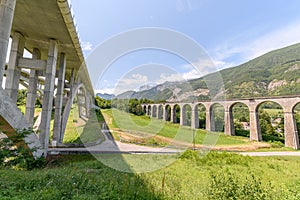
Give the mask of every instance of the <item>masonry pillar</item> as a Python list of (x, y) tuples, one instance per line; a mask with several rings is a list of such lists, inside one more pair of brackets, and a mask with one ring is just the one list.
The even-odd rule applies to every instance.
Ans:
[(154, 118), (156, 114), (156, 109), (155, 111), (156, 106), (152, 105), (151, 108), (151, 117)]
[(171, 113), (170, 120), (172, 123), (176, 123), (177, 122), (176, 117), (176, 111), (175, 106), (171, 106)]
[[(37, 89), (38, 79), (37, 72), (35, 69), (31, 69), (30, 71), (29, 80), (28, 91), (26, 101), (26, 108), (25, 117), (28, 122), (30, 126), (33, 126), (34, 122), (35, 102), (36, 104)], [(41, 54), (39, 50), (38, 49), (34, 49), (32, 54), (32, 58), (35, 59), (39, 59), (41, 58)]]
[(286, 147), (290, 147), (295, 149), (299, 149), (299, 138), (296, 123), (294, 116), (294, 114), (291, 110), (291, 112), (286, 112), (285, 110), (284, 115), (284, 127), (285, 141), (285, 145)]
[(0, 0), (0, 87), (2, 87), (3, 76), (4, 74), (4, 69), (6, 62), (6, 58), (8, 49), (8, 45), (10, 36), (14, 13), (16, 2), (16, 0)]
[(253, 140), (256, 141), (260, 141), (262, 140), (262, 136), (261, 131), (259, 120), (258, 113), (256, 108), (250, 108), (250, 140), (253, 141)]
[(162, 105), (159, 105), (157, 108), (157, 117), (158, 119), (162, 119), (163, 117), (163, 109)]
[(40, 128), (40, 133), (39, 138), (41, 143), (44, 148), (45, 152), (45, 157), (47, 154), (49, 141), (50, 131), (50, 124), (52, 109), (53, 104), (54, 86), (55, 82), (56, 66), (58, 50), (57, 42), (54, 40), (50, 40), (49, 45), (48, 57), (46, 71), (45, 84), (43, 102), (42, 112), (42, 116)]
[(186, 108), (187, 107), (183, 106), (182, 107), (180, 110), (180, 125), (183, 126), (187, 126), (187, 119), (186, 112)]
[(21, 72), (17, 65), (18, 65), (18, 59), (22, 57), (24, 57), (23, 56), (25, 41), (24, 37), (19, 33), (15, 32), (12, 37), (12, 43), (10, 55), (7, 72), (6, 73), (6, 83), (5, 88), (7, 92), (7, 93), (15, 103), (17, 102), (19, 85), (20, 76)]
[(209, 131), (215, 131), (215, 126), (214, 113), (211, 108), (207, 109), (206, 110), (206, 130)]
[(191, 123), (191, 128), (194, 129), (198, 129), (199, 127), (199, 115), (197, 106), (196, 106), (192, 108)]
[(233, 118), (232, 109), (229, 108), (225, 110), (225, 114), (224, 118), (225, 120), (224, 129), (225, 135), (234, 136), (235, 134), (234, 123)]
[(52, 143), (55, 147), (58, 142), (59, 144), (59, 139), (61, 134), (62, 116), (62, 107), (64, 91), (65, 74), (66, 66), (66, 57), (64, 53), (61, 53), (60, 55), (59, 70), (58, 74), (57, 91), (55, 101), (55, 111), (54, 118), (53, 137)]
[(166, 121), (168, 120), (168, 111), (167, 106), (163, 106), (163, 120)]

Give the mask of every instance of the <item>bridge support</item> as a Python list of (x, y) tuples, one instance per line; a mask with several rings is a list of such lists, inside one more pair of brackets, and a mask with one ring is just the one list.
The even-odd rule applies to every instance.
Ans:
[(157, 118), (159, 119), (163, 119), (163, 109), (162, 105), (157, 105)]
[(55, 101), (55, 110), (54, 121), (53, 134), (52, 145), (56, 146), (57, 143), (59, 143), (59, 139), (61, 134), (62, 112), (62, 108), (64, 89), (65, 76), (66, 64), (66, 57), (64, 53), (61, 53), (60, 56), (59, 70), (58, 77), (57, 91)]
[(187, 126), (187, 121), (186, 110), (185, 106), (182, 106), (181, 110), (180, 111), (180, 125), (183, 126)]
[(151, 108), (151, 117), (154, 117), (152, 118), (156, 117), (156, 108), (155, 110), (156, 106), (152, 105)]
[(214, 112), (213, 113), (212, 109), (205, 109), (207, 110), (206, 113), (206, 130), (209, 131), (215, 131), (215, 127)]
[(299, 149), (299, 138), (297, 129), (296, 124), (295, 117), (294, 119), (294, 114), (291, 110), (291, 112), (284, 112), (284, 125), (285, 141), (285, 145), (286, 147), (290, 147), (295, 149)]
[(6, 80), (6, 85), (5, 87), (7, 92), (9, 96), (13, 101), (15, 103), (17, 102), (18, 94), (19, 83), (21, 72), (17, 65), (18, 65), (18, 62), (19, 58), (22, 58), (24, 50), (25, 40), (23, 36), (19, 33), (15, 32), (12, 37), (12, 44), (11, 49), (8, 66)]
[(43, 147), (45, 151), (45, 156), (47, 156), (48, 147), (49, 143), (50, 131), (50, 124), (52, 109), (53, 104), (54, 86), (55, 82), (56, 66), (58, 50), (57, 42), (54, 40), (50, 40), (49, 45), (48, 59), (47, 61), (46, 74), (45, 85), (43, 101), (42, 114), (42, 118), (40, 128), (40, 133), (39, 137), (41, 144)]
[(175, 106), (171, 106), (171, 112), (170, 121), (173, 123), (177, 123), (176, 116), (176, 110)]
[(234, 123), (233, 118), (232, 109), (228, 108), (230, 109), (226, 109), (225, 112), (225, 117), (224, 115), (225, 120), (224, 129), (225, 135), (234, 136), (235, 134)]
[(0, 28), (1, 26), (0, 33), (0, 83), (2, 88), (3, 75), (4, 73), (4, 68), (6, 63), (6, 59), (8, 48), (9, 38), (10, 36), (13, 19), (16, 2), (16, 0), (0, 0)]
[(191, 128), (194, 129), (198, 129), (199, 127), (199, 115), (197, 106), (193, 107), (195, 108), (192, 108), (191, 124)]
[(163, 106), (163, 120), (166, 121), (168, 120), (168, 111), (167, 106)]
[(259, 121), (258, 112), (256, 109), (250, 109), (250, 140), (253, 141), (261, 141), (262, 139), (262, 137), (260, 125)]
[[(38, 79), (37, 72), (35, 69), (31, 69), (30, 72), (29, 83), (28, 87), (28, 91), (26, 99), (26, 107), (25, 118), (28, 122), (30, 126), (33, 126), (34, 122), (35, 103), (36, 102), (37, 90)], [(35, 59), (39, 59), (41, 58), (41, 54), (39, 50), (38, 49), (34, 49), (32, 54), (32, 58)]]

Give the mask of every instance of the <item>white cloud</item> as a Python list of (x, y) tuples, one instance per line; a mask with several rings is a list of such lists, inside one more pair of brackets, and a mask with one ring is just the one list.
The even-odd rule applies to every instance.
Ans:
[(93, 46), (94, 45), (89, 42), (81, 42), (82, 50), (85, 51), (91, 51), (93, 47)]
[[(212, 58), (213, 57), (215, 61), (217, 67), (220, 69), (237, 65), (247, 61), (255, 58), (275, 49), (282, 48), (300, 42), (300, 36), (299, 38), (300, 28), (300, 21), (298, 21), (285, 26), (260, 36), (252, 40), (243, 43), (238, 40), (246, 41), (241, 35), (227, 41), (214, 49)], [(238, 55), (240, 60), (236, 63), (228, 62), (225, 60), (233, 60), (230, 58), (236, 55)], [(238, 46), (234, 44), (239, 43)]]

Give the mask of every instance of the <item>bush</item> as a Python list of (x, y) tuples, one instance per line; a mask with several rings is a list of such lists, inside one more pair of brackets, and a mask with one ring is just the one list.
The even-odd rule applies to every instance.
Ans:
[(245, 176), (247, 177), (242, 177), (233, 174), (227, 170), (221, 170), (211, 174), (211, 180), (208, 186), (206, 193), (208, 199), (214, 199), (218, 200), (229, 199), (235, 200), (236, 199), (245, 199), (254, 200), (269, 199), (273, 199), (274, 194), (272, 194), (273, 189), (270, 183), (263, 185), (261, 179), (256, 177), (253, 173), (249, 172), (250, 175)]
[(45, 164), (45, 160), (42, 156), (42, 158), (35, 159), (32, 154), (33, 150), (35, 149), (30, 149), (26, 146), (22, 145), (22, 143), (21, 143), (26, 136), (32, 133), (32, 130), (28, 129), (24, 129), (24, 130), (19, 131), (18, 130), (16, 135), (9, 138), (4, 138), (0, 139), (0, 166), (5, 167), (11, 167), (16, 169), (31, 170), (35, 168), (40, 168), (44, 166)]

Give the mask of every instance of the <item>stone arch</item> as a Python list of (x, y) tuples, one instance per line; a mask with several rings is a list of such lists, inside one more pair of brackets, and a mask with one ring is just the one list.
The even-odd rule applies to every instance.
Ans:
[(147, 108), (147, 115), (150, 116), (151, 116), (151, 105), (148, 105)]
[[(0, 97), (1, 95), (0, 102), (0, 131), (4, 134), (9, 138), (11, 139), (17, 134), (16, 130), (22, 130), (30, 128), (28, 124), (23, 115), (17, 107), (15, 103), (11, 100), (11, 98), (7, 96), (6, 92), (0, 86)], [(26, 146), (31, 149), (35, 149), (33, 153), (33, 156), (37, 158), (37, 157), (41, 157), (43, 155), (44, 151), (36, 134), (35, 133), (31, 133), (31, 134), (25, 137), (23, 142), (16, 144), (18, 145), (22, 145)]]
[(167, 103), (164, 107), (163, 119), (166, 121), (171, 121), (171, 106), (168, 104)]
[(196, 118), (195, 124), (196, 124), (195, 128), (206, 129), (206, 106), (202, 103), (197, 103), (195, 106), (195, 110), (196, 114), (195, 118)]
[(250, 109), (248, 105), (242, 102), (233, 102), (229, 107), (229, 118), (231, 119), (228, 119), (230, 124), (229, 125), (231, 129), (229, 134), (227, 135), (235, 135), (239, 136), (250, 137)]
[(157, 105), (152, 105), (151, 110), (151, 116), (153, 117), (157, 117)]
[(159, 104), (157, 107), (157, 118), (159, 119), (163, 119), (163, 105)]
[(211, 131), (223, 132), (224, 130), (224, 122), (225, 106), (220, 103), (215, 103), (211, 104), (211, 105), (209, 109), (210, 111), (210, 127)]
[(143, 113), (147, 115), (148, 114), (147, 111), (147, 106), (145, 105), (142, 106), (143, 110)]
[[(272, 141), (277, 140), (283, 142), (284, 142), (285, 138), (285, 130), (284, 115), (283, 110), (284, 112), (284, 107), (279, 103), (281, 102), (270, 100), (260, 102), (256, 107), (254, 111), (258, 113), (258, 119), (260, 132), (262, 137), (262, 140), (267, 141)], [(266, 110), (273, 108), (273, 107), (279, 111), (277, 111), (269, 110), (269, 112)]]
[(180, 116), (181, 108), (179, 104), (174, 104), (171, 108), (171, 121), (174, 123), (180, 123)]
[(180, 125), (185, 126), (191, 126), (192, 114), (192, 108), (190, 104), (183, 104), (182, 106), (181, 104), (180, 120)]

